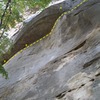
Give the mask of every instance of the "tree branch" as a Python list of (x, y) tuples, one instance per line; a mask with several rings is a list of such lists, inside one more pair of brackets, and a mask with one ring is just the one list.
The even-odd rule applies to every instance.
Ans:
[(3, 19), (7, 10), (7, 7), (8, 9), (10, 2), (11, 4), (11, 0), (8, 0), (7, 5), (6, 3), (6, 7), (3, 14), (2, 13), (0, 24), (0, 28), (2, 25)]
[[(11, 3), (11, 0), (8, 0), (8, 1), (5, 8), (4, 12), (1, 17), (0, 26), (1, 27), (3, 23), (3, 20), (5, 16), (7, 9), (8, 8), (10, 3)], [(1, 38), (4, 32), (3, 31), (0, 37)]]

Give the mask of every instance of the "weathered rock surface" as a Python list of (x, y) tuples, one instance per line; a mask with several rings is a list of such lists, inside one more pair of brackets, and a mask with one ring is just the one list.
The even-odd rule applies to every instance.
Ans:
[[(62, 2), (58, 4), (53, 5), (48, 8), (44, 10), (39, 14), (31, 19), (32, 20), (28, 22), (24, 22), (24, 24), (23, 28), (16, 33), (12, 38), (12, 39), (14, 43), (13, 43), (14, 45), (11, 51), (11, 54), (9, 55), (5, 54), (3, 58), (7, 60), (12, 57), (12, 56), (20, 50), (24, 48), (26, 43), (28, 45), (34, 42), (40, 38), (44, 36), (50, 32), (54, 24), (54, 23), (61, 14), (66, 11), (70, 9), (70, 4), (68, 4), (64, 1)], [(60, 6), (64, 7), (62, 8), (64, 9), (60, 9)]]
[[(26, 44), (28, 45), (32, 43), (40, 38), (44, 36), (50, 32), (55, 22), (60, 15), (64, 12), (70, 10), (75, 6), (81, 2), (81, 0), (75, 1), (71, 0), (73, 1), (68, 0), (66, 1), (64, 1), (60, 3), (55, 4), (44, 10), (39, 14), (38, 14), (32, 18), (29, 22), (25, 21), (24, 24), (23, 28), (17, 32), (16, 33), (12, 38), (13, 42), (13, 47), (10, 54), (7, 54), (3, 55), (3, 59), (1, 60), (0, 61), (1, 62), (3, 63), (4, 60), (8, 60), (9, 59), (20, 50), (24, 48)], [(62, 7), (62, 9), (59, 8)]]
[(9, 74), (9, 78), (10, 79), (6, 80), (1, 77), (0, 78), (0, 100), (100, 100), (100, 0), (89, 0), (89, 1), (85, 3), (80, 7), (72, 12), (72, 13), (63, 15), (58, 21), (51, 35), (45, 39), (30, 47), (23, 51), (12, 59), (10, 62), (5, 65), (5, 67)]

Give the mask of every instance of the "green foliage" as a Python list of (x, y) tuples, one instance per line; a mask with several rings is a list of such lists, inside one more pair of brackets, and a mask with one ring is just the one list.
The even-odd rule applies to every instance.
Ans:
[(8, 74), (5, 70), (3, 66), (0, 64), (0, 75), (1, 73), (4, 78), (5, 76), (5, 79), (8, 79)]
[[(0, 61), (3, 59), (3, 54), (8, 53), (6, 54), (10, 54), (10, 50), (12, 47), (12, 43), (9, 38), (6, 38), (8, 37), (3, 35), (1, 39), (0, 40)], [(8, 74), (5, 70), (2, 64), (0, 62), (0, 74), (2, 74), (2, 76), (3, 76), (7, 79), (8, 78)]]
[[(9, 30), (9, 28), (14, 26), (16, 23), (17, 22), (19, 22), (23, 20), (23, 14), (27, 8), (29, 9), (33, 9), (38, 6), (40, 9), (44, 8), (49, 4), (51, 0), (11, 0), (11, 3), (9, 3), (9, 7), (7, 8), (6, 13), (3, 19), (3, 23), (1, 28), (0, 26), (0, 29), (4, 28), (5, 26), (7, 30), (8, 28)], [(0, 3), (0, 20), (7, 4), (8, 0), (1, 0)]]
[(6, 53), (6, 52), (10, 53), (10, 50), (12, 46), (12, 43), (9, 38), (6, 38), (8, 37), (3, 35), (1, 39), (0, 40), (0, 59), (2, 59), (2, 55)]

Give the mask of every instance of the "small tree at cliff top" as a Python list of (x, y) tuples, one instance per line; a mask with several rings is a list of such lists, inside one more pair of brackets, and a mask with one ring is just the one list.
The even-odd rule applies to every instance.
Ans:
[[(7, 47), (11, 46), (11, 42), (10, 41), (4, 33), (6, 31), (10, 29), (8, 28), (14, 27), (16, 24), (17, 23), (23, 20), (23, 14), (25, 13), (26, 9), (30, 9), (29, 10), (33, 9), (37, 7), (41, 9), (42, 7), (42, 9), (46, 7), (50, 2), (52, 0), (0, 0), (0, 59), (2, 59), (2, 56), (5, 52), (6, 54), (7, 49), (6, 51)], [(8, 74), (5, 70), (2, 64), (0, 62), (0, 74), (1, 74), (6, 78), (8, 78)]]

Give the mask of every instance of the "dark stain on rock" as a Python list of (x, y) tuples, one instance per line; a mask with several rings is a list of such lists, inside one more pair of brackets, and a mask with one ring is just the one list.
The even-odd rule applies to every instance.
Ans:
[(83, 69), (84, 69), (90, 66), (96, 61), (99, 59), (100, 59), (100, 57), (97, 57), (95, 58), (83, 65)]
[(56, 96), (57, 99), (60, 99), (64, 97), (66, 93), (66, 91), (63, 92)]

